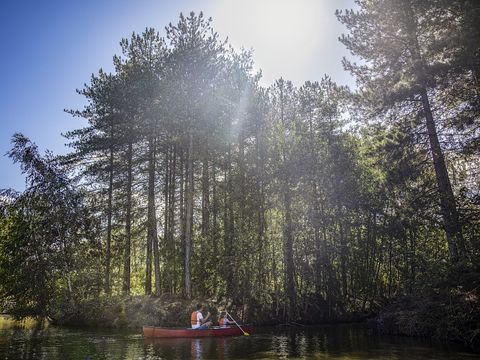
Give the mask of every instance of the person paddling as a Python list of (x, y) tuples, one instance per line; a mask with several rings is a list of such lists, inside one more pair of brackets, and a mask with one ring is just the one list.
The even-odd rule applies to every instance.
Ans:
[(211, 315), (209, 311), (205, 317), (204, 317), (202, 312), (205, 311), (205, 307), (201, 304), (197, 304), (196, 309), (196, 311), (192, 312), (191, 317), (191, 325), (192, 329), (206, 329), (210, 327), (211, 327), (212, 323), (209, 319)]
[(226, 327), (230, 324), (234, 324), (234, 322), (229, 320), (225, 311), (222, 311), (220, 314), (219, 320), (218, 320), (220, 328), (221, 327)]

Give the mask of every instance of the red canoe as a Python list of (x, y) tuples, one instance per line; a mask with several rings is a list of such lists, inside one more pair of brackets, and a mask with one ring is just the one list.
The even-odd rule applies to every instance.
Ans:
[[(228, 336), (243, 335), (243, 333), (237, 326), (221, 327), (214, 327), (207, 329), (197, 330), (199, 329), (181, 328), (165, 328), (150, 326), (143, 326), (143, 334), (145, 338), (176, 338), (199, 337), (209, 337)], [(252, 328), (248, 326), (242, 326), (242, 328), (246, 333), (251, 334)]]

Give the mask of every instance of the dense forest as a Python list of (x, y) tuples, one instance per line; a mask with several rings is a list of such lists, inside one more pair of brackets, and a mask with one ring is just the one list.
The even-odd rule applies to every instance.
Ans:
[(177, 23), (167, 25), (165, 39), (154, 28), (121, 40), (121, 54), (113, 57), (114, 70), (111, 74), (101, 69), (77, 92), (87, 100), (84, 109), (65, 110), (88, 121), (88, 126), (65, 134), (71, 150), (67, 156), (42, 155), (32, 140), (15, 133), (9, 157), (20, 165), (26, 177), (26, 191), (2, 190), (0, 212), (0, 308), (17, 316), (32, 315), (55, 317), (85, 301), (128, 296), (143, 296), (194, 299), (227, 299), (248, 319), (271, 319), (283, 322), (318, 322), (377, 311), (409, 296), (456, 298), (456, 310), (476, 333), (470, 333), (478, 342), (480, 233), (480, 2), (463, 0), (358, 0), (356, 10), (336, 11), (337, 18), (348, 30), (339, 40), (351, 52), (353, 60), (344, 59), (344, 66), (358, 82), (355, 90), (335, 84), (328, 76), (296, 86), (283, 77), (267, 88), (260, 85), (261, 74), (254, 71), (251, 52), (235, 50), (213, 30), (211, 20), (200, 14), (181, 15)]

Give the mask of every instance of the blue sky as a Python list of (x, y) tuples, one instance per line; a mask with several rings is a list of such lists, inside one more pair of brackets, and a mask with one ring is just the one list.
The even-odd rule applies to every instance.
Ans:
[(354, 0), (178, 0), (174, 1), (158, 0), (135, 0), (20, 1), (2, 1), (0, 20), (0, 188), (23, 189), (24, 180), (17, 165), (4, 155), (11, 148), (10, 139), (15, 132), (21, 132), (37, 144), (42, 151), (48, 149), (56, 153), (68, 152), (62, 133), (86, 125), (83, 121), (64, 113), (63, 109), (81, 109), (85, 101), (74, 91), (90, 80), (90, 75), (102, 68), (112, 70), (112, 56), (119, 52), (119, 41), (133, 32), (141, 32), (147, 27), (154, 27), (164, 36), (164, 26), (177, 20), (180, 12), (198, 11), (203, 10), (206, 15), (214, 18), (214, 26), (222, 37), (228, 36), (232, 44), (237, 47), (253, 48), (256, 67), (263, 70), (265, 86), (281, 75), (299, 85), (306, 80), (318, 80), (326, 73), (339, 83), (353, 85), (352, 79), (341, 69), (340, 58), (348, 53), (336, 39), (344, 31), (333, 15), (336, 8), (351, 8)]

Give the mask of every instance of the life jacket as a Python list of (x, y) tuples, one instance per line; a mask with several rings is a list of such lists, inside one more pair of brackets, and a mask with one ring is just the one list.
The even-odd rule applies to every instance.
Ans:
[(191, 318), (191, 324), (192, 326), (199, 325), (198, 323), (198, 319), (197, 317), (198, 311), (194, 311), (193, 313), (192, 311)]

